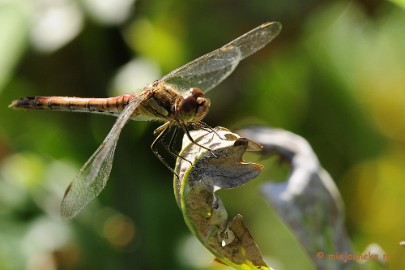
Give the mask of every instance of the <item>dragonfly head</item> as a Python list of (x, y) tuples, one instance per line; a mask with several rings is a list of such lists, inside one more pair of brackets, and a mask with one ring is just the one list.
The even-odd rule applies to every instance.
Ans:
[(210, 102), (209, 99), (205, 98), (204, 93), (198, 88), (191, 88), (186, 95), (182, 98), (178, 100), (176, 108), (178, 119), (184, 122), (196, 122), (200, 121), (204, 118), (207, 113), (210, 106)]

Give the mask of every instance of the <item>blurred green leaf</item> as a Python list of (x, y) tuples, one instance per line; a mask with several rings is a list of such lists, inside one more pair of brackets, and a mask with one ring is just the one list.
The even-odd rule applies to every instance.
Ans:
[(137, 52), (145, 56), (158, 62), (164, 71), (165, 70), (181, 65), (185, 55), (186, 49), (183, 44), (178, 32), (176, 37), (167, 27), (164, 22), (152, 24), (152, 22), (145, 19), (140, 19), (132, 23), (126, 34), (129, 45)]
[(28, 31), (28, 23), (22, 4), (18, 1), (8, 1), (8, 2), (0, 4), (0, 68), (0, 94), (4, 86), (10, 78), (15, 67), (23, 53), (26, 46)]

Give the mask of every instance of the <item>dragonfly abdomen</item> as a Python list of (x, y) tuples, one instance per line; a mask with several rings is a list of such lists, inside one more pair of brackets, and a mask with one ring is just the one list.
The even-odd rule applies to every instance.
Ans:
[(133, 95), (127, 95), (129, 94), (120, 96), (107, 98), (85, 98), (73, 97), (45, 96), (25, 97), (14, 101), (10, 104), (9, 108), (22, 109), (42, 109), (59, 111), (80, 112), (87, 112), (92, 113), (94, 112), (112, 114), (116, 114), (120, 113), (133, 97)]

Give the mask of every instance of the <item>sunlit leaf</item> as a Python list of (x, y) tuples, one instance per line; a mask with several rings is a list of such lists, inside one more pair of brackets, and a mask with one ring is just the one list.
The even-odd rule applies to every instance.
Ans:
[(392, 2), (402, 7), (403, 8), (405, 8), (405, 1), (403, 0), (389, 0)]

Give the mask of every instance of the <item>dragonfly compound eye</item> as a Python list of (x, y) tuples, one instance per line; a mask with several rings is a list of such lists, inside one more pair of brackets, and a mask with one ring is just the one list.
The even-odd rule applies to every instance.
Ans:
[(197, 122), (203, 119), (207, 112), (210, 105), (210, 100), (206, 99), (200, 90), (197, 88), (200, 92), (193, 96), (193, 92), (178, 103), (178, 115), (180, 119), (185, 122)]
[(191, 96), (194, 96), (195, 98), (204, 97), (204, 95), (200, 88), (195, 87), (190, 89)]

